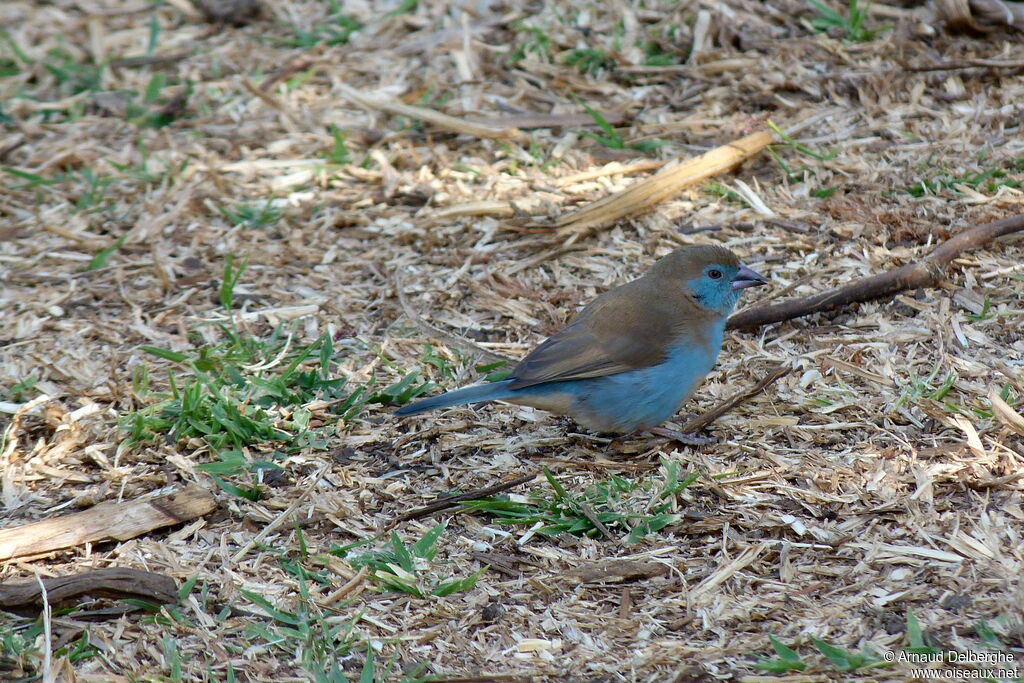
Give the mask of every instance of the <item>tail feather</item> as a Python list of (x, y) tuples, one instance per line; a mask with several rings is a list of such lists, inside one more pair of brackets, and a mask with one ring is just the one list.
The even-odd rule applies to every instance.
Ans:
[(469, 386), (415, 402), (401, 407), (394, 412), (395, 416), (407, 416), (457, 405), (486, 401), (501, 400), (513, 396), (516, 392), (508, 387), (512, 380), (503, 380), (503, 381), (487, 384)]

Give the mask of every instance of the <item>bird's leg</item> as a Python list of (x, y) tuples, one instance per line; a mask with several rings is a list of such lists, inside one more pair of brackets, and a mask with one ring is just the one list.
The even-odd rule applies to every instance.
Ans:
[(707, 437), (694, 433), (687, 433), (662, 427), (653, 427), (648, 430), (654, 435), (663, 437), (669, 440), (692, 446), (704, 446), (712, 444), (719, 440), (715, 437)]

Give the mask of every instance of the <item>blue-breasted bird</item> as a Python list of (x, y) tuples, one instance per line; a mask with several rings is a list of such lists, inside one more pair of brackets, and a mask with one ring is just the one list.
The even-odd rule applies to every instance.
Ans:
[(503, 381), (462, 388), (401, 407), (395, 414), (405, 416), (456, 405), (486, 401), (501, 401), (530, 406), (569, 416), (585, 427), (600, 432), (626, 433), (652, 428), (672, 416), (694, 391), (714, 365), (722, 343), (726, 320), (743, 289), (768, 283), (764, 277), (742, 265), (731, 251), (721, 246), (696, 246), (679, 248), (655, 263), (642, 277), (608, 291), (586, 306), (566, 327), (532, 350)]

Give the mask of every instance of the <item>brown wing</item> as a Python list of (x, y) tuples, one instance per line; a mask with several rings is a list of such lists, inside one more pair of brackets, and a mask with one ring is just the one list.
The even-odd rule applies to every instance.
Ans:
[(568, 326), (545, 341), (519, 363), (510, 376), (513, 381), (509, 388), (515, 389), (543, 383), (604, 376), (654, 365), (664, 361), (669, 343), (674, 336), (673, 321), (679, 317), (665, 310), (670, 303), (660, 293), (648, 292), (648, 282), (636, 280), (606, 293), (587, 306)]

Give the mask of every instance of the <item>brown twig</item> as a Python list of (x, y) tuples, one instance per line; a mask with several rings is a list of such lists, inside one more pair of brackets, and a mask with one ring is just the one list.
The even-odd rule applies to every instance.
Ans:
[(369, 570), (368, 566), (364, 565), (355, 576), (351, 578), (348, 582), (325, 598), (322, 604), (329, 605), (333, 605), (348, 596), (362, 586), (364, 580), (367, 575)]
[(580, 506), (580, 510), (587, 519), (606, 539), (613, 541), (617, 540), (604, 523), (599, 519), (594, 511), (589, 505), (584, 504)]
[(914, 72), (921, 72), (955, 70), (977, 68), (1002, 69), (1020, 69), (1024, 68), (1024, 61), (1005, 61), (978, 59), (972, 59), (970, 60), (960, 61), (942, 62), (918, 66), (905, 65), (904, 67), (907, 71)]
[(698, 416), (690, 420), (679, 429), (685, 434), (692, 434), (697, 432), (737, 406), (749, 400), (760, 393), (771, 384), (792, 371), (792, 367), (778, 366), (752, 387), (730, 398)]
[(394, 277), (394, 289), (402, 310), (412, 323), (428, 335), (433, 335), (444, 341), (447, 345), (469, 354), (478, 354), (481, 359), (490, 362), (506, 361), (514, 363), (514, 359), (488, 350), (467, 339), (446, 331), (428, 322), (416, 312), (406, 296), (404, 278), (401, 271), (396, 271)]
[(49, 603), (56, 605), (69, 603), (83, 595), (102, 596), (118, 599), (135, 598), (164, 603), (176, 603), (178, 599), (176, 582), (170, 577), (162, 574), (128, 568), (105, 568), (85, 571), (74, 575), (42, 579), (42, 587), (37, 581), (17, 582), (7, 582), (0, 584), (0, 608), (21, 614), (36, 614), (43, 608), (43, 589)]
[(605, 462), (590, 460), (573, 460), (548, 457), (550, 458), (537, 458), (532, 461), (541, 463), (553, 468), (566, 468), (590, 470), (600, 472), (612, 470), (638, 472), (656, 469), (660, 465), (650, 462), (618, 461)]
[(9, 155), (20, 147), (26, 144), (27, 141), (25, 137), (18, 135), (13, 141), (2, 148), (0, 148), (0, 162), (4, 162)]
[(119, 58), (111, 61), (109, 65), (113, 68), (136, 68), (150, 66), (156, 66), (174, 63), (189, 58), (190, 52), (178, 52), (170, 54), (157, 56), (143, 56)]
[(483, 139), (517, 140), (521, 141), (525, 139), (525, 135), (515, 128), (497, 128), (472, 122), (467, 119), (448, 115), (431, 108), (408, 105), (399, 101), (370, 94), (338, 82), (337, 87), (345, 98), (367, 109), (383, 111), (394, 116), (403, 116), (422, 121), (444, 130)]
[(280, 67), (266, 76), (259, 86), (259, 91), (264, 93), (269, 92), (272, 87), (278, 83), (290, 77), (294, 74), (301, 71), (306, 71), (317, 64), (317, 60), (307, 59), (298, 59), (285, 64)]
[(487, 487), (448, 497), (404, 514), (395, 519), (390, 526), (403, 522), (425, 517), (454, 506), (463, 501), (489, 496), (515, 487), (533, 480), (538, 475), (537, 471)]
[(240, 82), (243, 88), (252, 95), (259, 99), (272, 108), (280, 112), (289, 122), (298, 127), (298, 122), (289, 110), (289, 108), (276, 97), (269, 93), (259, 89), (251, 84), (248, 80), (242, 79)]
[(430, 679), (436, 683), (528, 683), (533, 680), (532, 678), (513, 674), (485, 674), (481, 676), (475, 676), (435, 678)]
[(1018, 215), (965, 230), (945, 241), (921, 260), (811, 296), (746, 310), (730, 318), (727, 325), (728, 329), (747, 329), (804, 316), (841, 307), (847, 305), (891, 296), (901, 291), (934, 286), (943, 280), (949, 264), (966, 249), (975, 248), (999, 237), (1024, 230), (1024, 215)]
[[(487, 118), (479, 118), (467, 117), (470, 122), (495, 128), (510, 128), (525, 129), (548, 128), (583, 127), (599, 125), (591, 114), (531, 114), (512, 114)], [(602, 112), (601, 116), (609, 125), (617, 125), (625, 123), (627, 118), (623, 113)]]
[(422, 442), (436, 437), (443, 434), (462, 431), (470, 427), (472, 423), (466, 420), (462, 420), (447, 423), (420, 431), (415, 431), (398, 438), (393, 441), (392, 448), (396, 450), (413, 441)]

